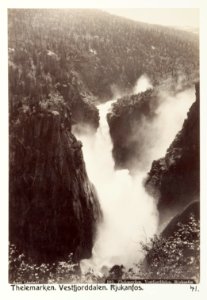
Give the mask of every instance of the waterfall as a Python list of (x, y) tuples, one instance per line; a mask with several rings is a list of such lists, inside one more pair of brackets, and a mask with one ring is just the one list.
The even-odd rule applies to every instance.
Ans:
[(112, 155), (112, 145), (106, 115), (111, 105), (115, 101), (110, 101), (98, 106), (100, 117), (100, 125), (95, 136), (89, 133), (79, 134), (78, 137), (83, 143), (83, 151), (87, 172), (90, 179), (95, 185), (99, 198), (103, 213), (104, 219), (98, 230), (97, 238), (93, 250), (93, 255), (91, 259), (82, 261), (82, 268), (86, 270), (90, 267), (95, 270), (99, 270), (104, 266), (110, 267), (116, 264), (123, 264), (130, 267), (141, 255), (139, 242), (146, 242), (148, 238), (155, 234), (157, 227), (157, 212), (154, 200), (145, 192), (142, 181), (146, 173), (140, 173), (135, 177), (131, 177), (128, 170), (114, 170), (114, 161)]

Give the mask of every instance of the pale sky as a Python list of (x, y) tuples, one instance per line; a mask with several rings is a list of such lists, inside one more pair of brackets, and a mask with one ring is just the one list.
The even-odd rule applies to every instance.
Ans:
[(195, 8), (138, 8), (132, 9), (125, 8), (121, 9), (103, 9), (112, 14), (121, 16), (138, 21), (154, 24), (158, 24), (168, 26), (184, 27), (188, 27), (199, 28), (199, 9)]

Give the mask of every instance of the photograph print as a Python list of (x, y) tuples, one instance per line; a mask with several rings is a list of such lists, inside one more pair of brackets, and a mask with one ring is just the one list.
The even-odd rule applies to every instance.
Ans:
[(200, 177), (199, 104), (200, 100), (199, 75), (199, 10), (187, 8), (155, 9), (19, 9), (9, 8), (8, 13), (9, 130), (9, 284), (99, 283), (116, 282), (158, 283), (200, 283)]

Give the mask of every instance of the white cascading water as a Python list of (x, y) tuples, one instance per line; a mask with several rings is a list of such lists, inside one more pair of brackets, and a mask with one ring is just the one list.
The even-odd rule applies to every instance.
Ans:
[[(121, 264), (126, 267), (130, 267), (144, 256), (141, 250), (140, 242), (146, 243), (157, 231), (158, 219), (158, 214), (155, 200), (147, 194), (143, 185), (143, 180), (150, 168), (150, 164), (143, 170), (137, 170), (136, 175), (132, 177), (127, 170), (114, 170), (114, 161), (112, 155), (112, 145), (106, 116), (109, 111), (112, 104), (116, 100), (113, 100), (98, 106), (100, 117), (100, 125), (96, 134), (92, 134), (89, 128), (85, 127), (81, 129), (74, 128), (74, 134), (83, 142), (83, 153), (88, 175), (91, 181), (95, 186), (97, 191), (103, 214), (103, 221), (99, 226), (96, 240), (93, 249), (92, 258), (86, 260), (82, 260), (81, 267), (83, 272), (92, 269), (96, 272), (100, 272), (103, 266), (109, 268), (116, 264)], [(160, 105), (158, 112), (159, 117), (152, 127), (159, 131), (159, 140), (154, 143), (154, 147), (149, 149), (149, 153), (145, 153), (151, 158), (156, 159), (164, 155), (163, 150), (167, 148), (177, 132), (181, 127), (187, 112), (194, 99), (193, 90), (188, 90), (182, 97), (178, 96), (174, 98), (174, 102), (169, 101), (163, 104), (163, 111)], [(140, 92), (147, 88), (145, 81), (145, 88), (138, 87)], [(169, 119), (165, 114), (170, 114)]]

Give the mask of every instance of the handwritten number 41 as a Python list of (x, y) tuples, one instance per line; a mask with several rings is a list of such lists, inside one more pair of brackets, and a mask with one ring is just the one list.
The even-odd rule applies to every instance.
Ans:
[(197, 286), (190, 286), (190, 290), (193, 292), (198, 292), (199, 290)]

